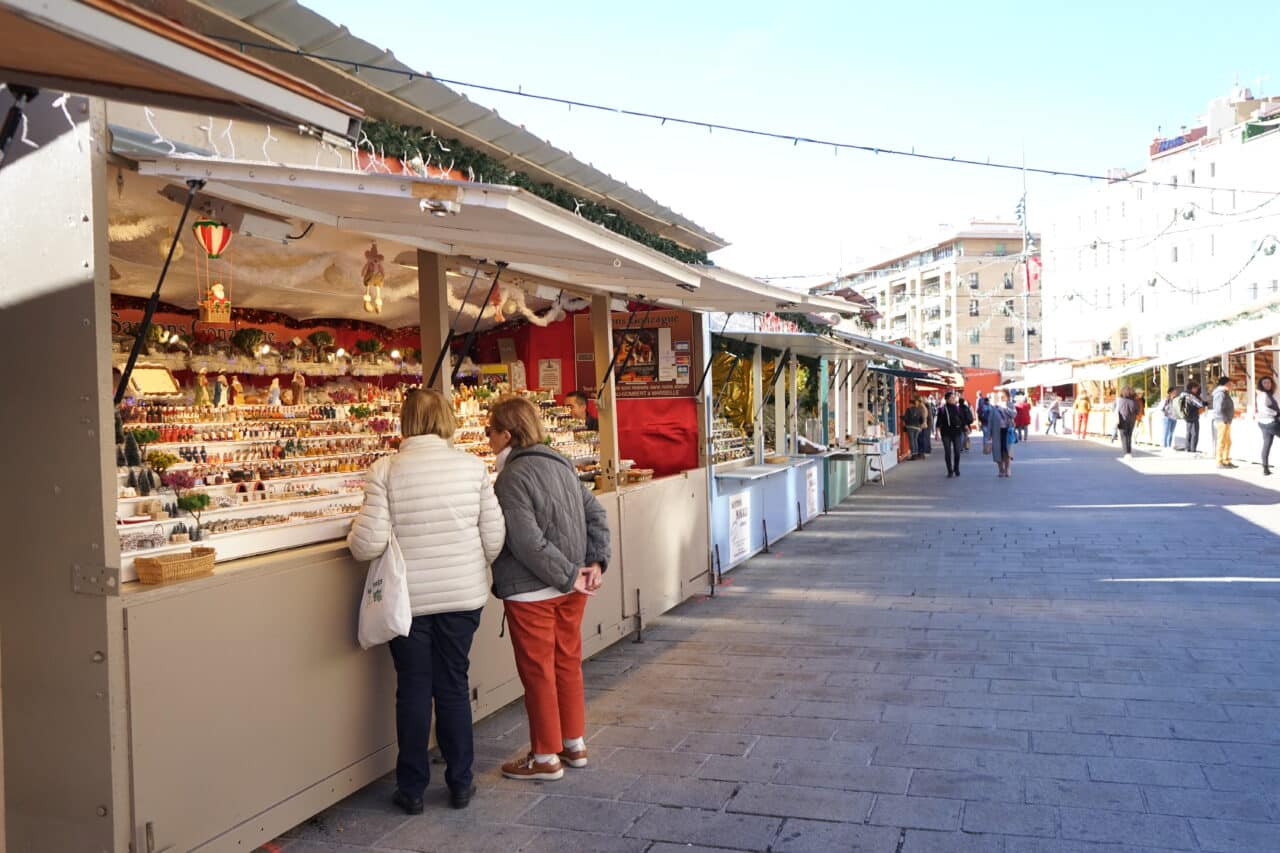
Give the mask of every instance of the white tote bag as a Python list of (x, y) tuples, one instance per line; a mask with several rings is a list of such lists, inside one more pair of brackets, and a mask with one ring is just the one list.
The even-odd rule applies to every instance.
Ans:
[(407, 636), (410, 632), (412, 618), (407, 585), (406, 565), (396, 537), (392, 532), (384, 552), (370, 563), (358, 617), (358, 640), (363, 650), (388, 642), (393, 638)]

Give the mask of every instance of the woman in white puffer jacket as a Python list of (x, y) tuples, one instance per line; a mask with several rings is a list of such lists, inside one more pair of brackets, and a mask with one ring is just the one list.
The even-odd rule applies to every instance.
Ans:
[(445, 779), (453, 807), (466, 808), (474, 792), (472, 768), (474, 754), (468, 669), (471, 642), (489, 593), (488, 567), (501, 551), (505, 540), (505, 524), (484, 463), (473, 455), (455, 449), (448, 443), (456, 428), (451, 405), (441, 393), (431, 390), (412, 390), (400, 410), (402, 439), (399, 452), (372, 465), (366, 477), (364, 504), (348, 536), (348, 547), (358, 560), (372, 560), (384, 553), (393, 531), (404, 557), (413, 619), (409, 636), (391, 639), (390, 648), (397, 673), (396, 718), (399, 750), (394, 803), (410, 814), (421, 813), (430, 771), (428, 744), (434, 699), (437, 740), (446, 763)]

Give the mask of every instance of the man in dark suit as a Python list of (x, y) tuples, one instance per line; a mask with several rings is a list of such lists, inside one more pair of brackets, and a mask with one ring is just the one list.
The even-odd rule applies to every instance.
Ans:
[(936, 422), (943, 446), (948, 478), (959, 476), (960, 452), (971, 420), (957, 403), (957, 394), (952, 391), (946, 393), (943, 405), (939, 406), (937, 411)]

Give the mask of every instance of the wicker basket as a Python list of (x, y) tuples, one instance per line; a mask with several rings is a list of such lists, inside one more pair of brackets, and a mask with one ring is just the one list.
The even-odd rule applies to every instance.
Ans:
[(189, 553), (176, 553), (153, 557), (139, 557), (134, 560), (134, 566), (141, 584), (157, 584), (191, 578), (211, 573), (216, 559), (216, 550), (208, 547), (192, 547)]

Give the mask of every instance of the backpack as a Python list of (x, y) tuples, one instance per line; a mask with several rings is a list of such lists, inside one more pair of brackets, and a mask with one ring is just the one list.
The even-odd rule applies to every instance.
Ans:
[(1175, 416), (1179, 419), (1186, 420), (1189, 413), (1187, 400), (1184, 392), (1176, 398), (1173, 404), (1173, 409)]

